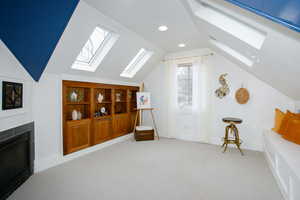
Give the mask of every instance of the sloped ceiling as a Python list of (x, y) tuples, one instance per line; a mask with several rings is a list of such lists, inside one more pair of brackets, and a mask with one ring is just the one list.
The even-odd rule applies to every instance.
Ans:
[(79, 0), (70, 0), (66, 1), (56, 0), (39, 1), (31, 0), (22, 1), (8, 0), (1, 0), (0, 9), (0, 38), (6, 45), (23, 66), (33, 78), (34, 80), (38, 81), (46, 66), (72, 14)]
[[(111, 1), (105, 0), (84, 0), (102, 13), (114, 19), (132, 30), (152, 43), (168, 52), (174, 52), (182, 50), (178, 46), (179, 43), (184, 43), (188, 46), (183, 50), (190, 50), (198, 48), (205, 45), (206, 40), (202, 36), (194, 25), (187, 10), (183, 6), (180, 0), (124, 0), (115, 0)], [(161, 25), (167, 25), (169, 29), (165, 32), (159, 32), (157, 28)]]
[[(234, 58), (214, 46), (209, 44), (209, 48), (210, 48), (225, 56), (225, 57), (238, 64), (239, 66), (288, 96), (299, 101), (300, 97), (300, 81), (299, 77), (300, 73), (300, 65), (299, 67), (300, 58), (299, 54), (300, 50), (300, 34), (281, 25), (259, 16), (224, 1), (202, 0), (184, 0), (183, 3), (190, 13), (190, 15), (196, 26), (206, 40), (211, 36), (241, 53), (249, 58), (253, 58), (254, 64), (252, 67), (248, 67)], [(208, 23), (194, 15), (194, 10), (200, 2), (205, 2), (242, 21), (267, 33), (266, 39), (261, 49), (259, 50), (253, 48), (245, 43), (213, 25)]]
[[(155, 0), (151, 1), (143, 0), (132, 0), (128, 1), (118, 0), (111, 1), (99, 0), (85, 0), (90, 5), (107, 16), (117, 21), (153, 44), (165, 53), (187, 50), (198, 48), (209, 48), (221, 54), (255, 76), (293, 99), (300, 99), (300, 81), (299, 76), (300, 72), (298, 51), (300, 53), (300, 34), (270, 20), (264, 18), (245, 10), (225, 1), (207, 0), (202, 0), (212, 5), (225, 12), (266, 33), (267, 35), (265, 42), (260, 50), (255, 49), (244, 42), (221, 30), (213, 25), (206, 22), (195, 16), (193, 12), (194, 6), (203, 1), (197, 0), (167, 0), (163, 1)], [(211, 36), (226, 44), (254, 61), (254, 65), (250, 68), (224, 52), (212, 45), (208, 41)], [(163, 23), (169, 27), (169, 31), (161, 33), (157, 31), (157, 27)], [(186, 42), (188, 47), (181, 49), (176, 47), (179, 42)]]
[[(261, 30), (267, 34), (266, 40), (260, 50), (255, 49), (224, 31), (200, 19), (193, 14), (201, 0), (166, 0), (162, 1), (156, 0), (151, 1), (145, 0), (131, 0), (127, 1), (121, 0), (108, 1), (104, 0), (87, 0), (79, 2), (76, 9), (50, 59), (46, 69), (47, 73), (66, 74), (111, 79), (132, 82), (141, 82), (145, 77), (167, 53), (202, 48), (210, 48), (234, 62), (247, 71), (293, 99), (300, 100), (300, 81), (299, 77), (300, 71), (300, 34), (278, 24), (233, 5), (225, 1), (209, 0), (202, 0), (235, 17)], [(119, 39), (94, 73), (70, 69), (81, 49), (89, 37), (95, 26), (101, 26), (120, 34)], [(133, 79), (121, 78), (120, 74), (141, 47), (155, 52), (153, 56)], [(250, 68), (209, 43), (210, 35), (255, 61), (254, 65)], [(157, 31), (157, 27), (162, 24), (169, 26), (169, 31), (161, 33)], [(178, 49), (177, 44), (182, 42), (186, 43), (187, 47)]]
[[(93, 7), (88, 4), (84, 1), (80, 1), (76, 9), (51, 58), (45, 72), (50, 73), (75, 75), (86, 76), (96, 78), (102, 78), (136, 83), (142, 81), (148, 72), (163, 58), (164, 52), (161, 48), (156, 46), (149, 42), (139, 35), (117, 22), (103, 14)], [(99, 26), (115, 32), (120, 35), (118, 40), (101, 63), (95, 72), (88, 72), (71, 69), (71, 67), (77, 56), (88, 39), (90, 35), (96, 26)], [(154, 54), (151, 58), (133, 79), (120, 77), (120, 74), (139, 50), (141, 47), (153, 51)]]

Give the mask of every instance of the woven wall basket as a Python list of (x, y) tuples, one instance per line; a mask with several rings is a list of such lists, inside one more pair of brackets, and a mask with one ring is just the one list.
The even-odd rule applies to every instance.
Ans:
[(235, 95), (236, 99), (239, 104), (246, 104), (248, 101), (250, 97), (248, 90), (245, 88), (241, 88), (237, 90)]

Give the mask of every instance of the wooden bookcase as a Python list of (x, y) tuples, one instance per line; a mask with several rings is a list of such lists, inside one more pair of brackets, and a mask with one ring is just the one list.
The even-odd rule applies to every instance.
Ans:
[[(132, 132), (136, 113), (136, 93), (140, 88), (132, 86), (115, 85), (96, 83), (69, 81), (63, 81), (63, 135), (64, 155), (72, 153), (80, 150), (127, 134)], [(74, 115), (74, 110), (76, 110), (77, 115)]]

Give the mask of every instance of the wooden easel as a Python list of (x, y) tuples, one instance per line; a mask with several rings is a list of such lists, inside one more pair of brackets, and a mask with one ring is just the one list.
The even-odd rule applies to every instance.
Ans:
[[(133, 132), (135, 133), (137, 122), (139, 118), (139, 116), (143, 116), (142, 115), (142, 111), (150, 111), (152, 120), (154, 127), (155, 133), (159, 141), (159, 135), (157, 129), (156, 122), (155, 124), (154, 116), (152, 110), (153, 112), (154, 108), (145, 108), (143, 109), (137, 109), (137, 112), (134, 125), (134, 129)], [(141, 117), (140, 118), (140, 125), (142, 122)]]

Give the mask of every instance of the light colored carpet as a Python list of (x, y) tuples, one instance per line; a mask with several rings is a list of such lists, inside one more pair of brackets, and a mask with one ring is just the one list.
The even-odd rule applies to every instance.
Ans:
[(283, 199), (262, 153), (251, 151), (245, 151), (245, 156), (241, 156), (236, 149), (229, 149), (227, 153), (221, 153), (220, 146), (166, 139), (161, 139), (160, 141), (140, 142), (129, 141), (117, 144), (90, 154), (59, 166), (55, 167), (33, 176), (12, 195), (8, 200), (125, 200), (230, 200), (279, 200)]

